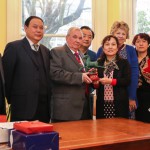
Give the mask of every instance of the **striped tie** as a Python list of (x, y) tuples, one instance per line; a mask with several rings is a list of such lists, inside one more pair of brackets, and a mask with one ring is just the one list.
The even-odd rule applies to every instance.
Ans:
[[(79, 53), (77, 52), (74, 53), (76, 59), (81, 66), (83, 67), (83, 64), (82, 65), (79, 55)], [(89, 91), (89, 86), (90, 85), (86, 84), (85, 94), (88, 96), (90, 92)], [(82, 72), (86, 72), (84, 68), (82, 70)]]
[(34, 47), (37, 52), (39, 48), (39, 45), (37, 44), (33, 44)]
[(79, 53), (77, 52), (74, 53), (76, 59), (78, 62), (78, 63), (82, 65), (79, 55)]

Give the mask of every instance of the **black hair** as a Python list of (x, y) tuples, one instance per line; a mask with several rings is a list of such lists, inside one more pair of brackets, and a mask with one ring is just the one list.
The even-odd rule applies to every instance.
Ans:
[(85, 29), (90, 30), (92, 33), (92, 39), (94, 39), (95, 35), (94, 31), (88, 26), (83, 26), (79, 28), (82, 29), (80, 30)]
[[(117, 37), (113, 35), (106, 35), (108, 36), (104, 37), (104, 40), (103, 38), (101, 45), (102, 43), (102, 48), (103, 48), (105, 43), (107, 42), (105, 41), (110, 41), (112, 37), (114, 40), (115, 38), (116, 44), (117, 42), (117, 47), (119, 47), (119, 42)], [(102, 54), (101, 54), (99, 59), (98, 57), (98, 63), (100, 61), (104, 62), (106, 59), (106, 55), (103, 51)], [(117, 60), (121, 59), (118, 52), (116, 54), (116, 60)]]
[(135, 45), (136, 41), (138, 38), (139, 37), (142, 39), (146, 40), (148, 43), (149, 45), (150, 43), (150, 38), (148, 34), (144, 33), (139, 33), (135, 35), (133, 39), (132, 44)]
[[(148, 43), (149, 45), (150, 43), (150, 36), (148, 34), (144, 33), (139, 33), (135, 35), (133, 39), (132, 44), (135, 45), (136, 41), (138, 38), (139, 37), (142, 39), (146, 40)], [(150, 59), (150, 45), (147, 50), (147, 54), (149, 57)]]
[(119, 47), (119, 42), (117, 37), (113, 35), (106, 35), (108, 36), (104, 37), (104, 39), (103, 39), (101, 44), (103, 48), (105, 46), (103, 45), (107, 42), (105, 41), (110, 41), (112, 37), (113, 38), (114, 38), (117, 44), (117, 47)]
[(28, 27), (30, 23), (31, 20), (37, 18), (35, 19), (40, 19), (44, 24), (44, 22), (40, 17), (36, 16), (31, 16), (27, 18), (24, 24), (24, 25)]

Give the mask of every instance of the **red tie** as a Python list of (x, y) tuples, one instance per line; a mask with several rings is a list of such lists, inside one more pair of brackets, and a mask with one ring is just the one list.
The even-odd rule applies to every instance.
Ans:
[(80, 53), (76, 52), (74, 54), (77, 61), (81, 66), (82, 68), (83, 66), (82, 71), (82, 72), (86, 72), (80, 59), (79, 54)]
[[(79, 53), (77, 52), (74, 53), (76, 59), (81, 66), (83, 66), (83, 63), (82, 65), (79, 55)], [(86, 88), (85, 93), (87, 95), (89, 95), (89, 86), (90, 85), (86, 84)], [(83, 67), (82, 72), (85, 72), (85, 69)]]
[(83, 66), (80, 59), (79, 54), (80, 53), (76, 52), (74, 54), (76, 59), (80, 65), (81, 64)]

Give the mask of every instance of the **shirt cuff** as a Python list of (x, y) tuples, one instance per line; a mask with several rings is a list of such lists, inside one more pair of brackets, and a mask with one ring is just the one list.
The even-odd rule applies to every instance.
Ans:
[(111, 85), (114, 86), (117, 84), (117, 80), (116, 79), (112, 79)]

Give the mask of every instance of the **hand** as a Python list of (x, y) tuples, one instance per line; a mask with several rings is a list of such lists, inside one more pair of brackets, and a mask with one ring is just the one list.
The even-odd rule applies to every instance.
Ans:
[(92, 68), (88, 70), (89, 74), (98, 74), (97, 69), (98, 68)]
[(113, 79), (107, 78), (100, 78), (99, 80), (101, 84), (105, 85), (106, 84), (111, 84), (112, 80)]
[(129, 108), (130, 112), (135, 110), (137, 108), (136, 103), (136, 101), (135, 100), (131, 100), (130, 98), (129, 103)]
[(90, 74), (88, 75), (93, 82), (95, 81), (99, 81), (99, 78), (97, 74)]
[(88, 73), (82, 73), (82, 81), (88, 84), (92, 83), (92, 81), (89, 77), (88, 74), (90, 73), (86, 72)]

